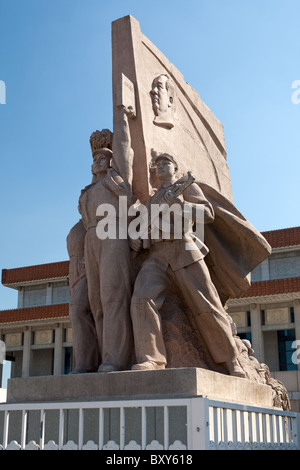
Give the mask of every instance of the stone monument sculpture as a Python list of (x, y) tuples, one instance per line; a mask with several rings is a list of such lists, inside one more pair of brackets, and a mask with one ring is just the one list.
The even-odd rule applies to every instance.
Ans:
[(151, 95), (152, 93), (153, 108), (155, 116), (153, 123), (159, 126), (164, 126), (168, 128), (174, 127), (173, 120), (175, 89), (174, 85), (166, 74), (162, 74), (154, 79), (152, 86)]
[[(174, 66), (140, 31), (139, 23), (129, 15), (112, 23), (113, 134), (106, 130), (93, 132), (90, 139), (93, 159), (92, 172), (92, 183), (83, 190), (79, 200), (79, 208), (85, 233), (84, 257), (88, 299), (95, 328), (98, 348), (97, 371), (102, 373), (123, 370), (144, 370), (187, 367), (198, 367), (272, 386), (274, 393), (274, 403), (280, 401), (283, 407), (289, 407), (284, 385), (271, 382), (267, 366), (258, 363), (250, 346), (237, 337), (235, 325), (226, 311), (226, 301), (232, 297), (238, 297), (250, 287), (250, 272), (270, 254), (271, 248), (265, 239), (240, 213), (234, 205), (226, 154), (223, 126)], [(121, 196), (126, 199), (129, 218), (134, 219), (146, 208), (146, 229), (133, 236), (128, 229), (128, 219), (123, 223), (119, 202)], [(115, 237), (100, 237), (97, 228), (105, 220), (103, 205), (113, 207), (118, 229)], [(88, 334), (82, 328), (82, 338), (76, 334), (74, 338), (76, 367), (89, 369), (93, 367), (80, 366), (80, 341), (94, 349), (94, 343), (88, 340)], [(201, 205), (204, 225), (204, 237), (197, 237), (197, 210)], [(169, 234), (165, 234), (162, 223), (164, 211), (170, 209)], [(156, 219), (148, 217), (154, 204), (165, 207)], [(184, 230), (175, 230), (175, 219), (183, 222)], [(70, 319), (77, 317), (72, 312), (73, 301), (71, 296)]]
[(73, 373), (80, 373), (93, 372), (97, 371), (99, 364), (99, 352), (97, 339), (94, 319), (91, 310), (88, 297), (88, 290), (84, 258), (84, 247), (86, 231), (81, 219), (71, 229), (67, 238), (67, 248), (70, 259), (69, 268), (69, 281), (70, 293), (69, 312), (72, 328), (73, 351), (74, 365)]
[[(171, 279), (177, 286), (194, 317), (195, 322), (215, 362), (224, 364), (230, 375), (245, 377), (245, 373), (238, 364), (236, 360), (237, 355), (235, 343), (228, 318), (215, 287), (212, 282), (204, 259), (209, 249), (202, 243), (198, 248), (190, 226), (189, 233), (183, 233), (181, 239), (174, 239), (172, 230), (170, 239), (164, 239), (162, 230), (158, 239), (150, 240), (150, 252), (137, 277), (131, 303), (131, 313), (135, 342), (135, 350), (138, 363), (133, 366), (133, 370), (155, 369), (164, 368), (167, 363), (167, 355), (163, 338), (161, 317), (159, 311), (164, 301)], [(176, 182), (177, 164), (173, 157), (167, 154), (160, 154), (156, 159), (157, 176), (161, 184), (155, 195), (150, 198), (149, 204), (166, 202), (170, 206), (177, 203), (181, 206), (183, 202), (174, 192)], [(212, 206), (205, 198), (199, 186), (194, 183), (183, 192), (184, 201), (188, 201), (193, 211), (198, 203), (204, 205), (204, 223), (213, 222), (214, 214)], [(186, 242), (193, 245), (186, 249)], [(186, 238), (191, 234), (190, 241)]]
[[(101, 218), (97, 211), (99, 205), (109, 204), (115, 208), (118, 220), (120, 215), (118, 211), (118, 199), (120, 194), (130, 195), (129, 172), (126, 171), (126, 164), (130, 165), (131, 154), (130, 139), (127, 120), (131, 112), (122, 107), (119, 113), (121, 120), (119, 124), (119, 130), (120, 146), (112, 152), (112, 142), (105, 142), (106, 133), (97, 131), (91, 135), (90, 140), (93, 158), (92, 171), (93, 176), (92, 183), (82, 191), (79, 201), (79, 208), (86, 233), (85, 237), (84, 254), (88, 291), (88, 297), (94, 319), (101, 362), (98, 368), (98, 372), (109, 372), (128, 368), (132, 349), (132, 332), (130, 318), (130, 305), (132, 290), (132, 274), (130, 254), (128, 240), (117, 234), (115, 239), (108, 238), (100, 240), (97, 234), (97, 225)], [(114, 168), (121, 168), (122, 177)]]

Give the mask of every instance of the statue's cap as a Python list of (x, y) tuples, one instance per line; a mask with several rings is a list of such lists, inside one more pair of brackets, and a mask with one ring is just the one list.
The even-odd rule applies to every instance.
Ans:
[(110, 149), (106, 148), (98, 148), (100, 149), (95, 149), (93, 152), (93, 156), (97, 155), (98, 154), (104, 155), (108, 158), (112, 158), (113, 154), (113, 153)]
[(158, 161), (162, 159), (165, 159), (170, 161), (177, 167), (178, 167), (177, 163), (173, 156), (167, 153), (159, 153), (155, 158), (155, 163), (156, 165)]

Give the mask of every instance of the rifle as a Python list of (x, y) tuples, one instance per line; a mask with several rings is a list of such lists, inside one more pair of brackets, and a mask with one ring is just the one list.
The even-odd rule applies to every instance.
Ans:
[[(176, 182), (174, 183), (175, 187), (174, 190), (171, 191), (174, 192), (176, 196), (177, 197), (183, 193), (195, 180), (196, 179), (194, 175), (193, 175), (189, 170), (187, 174), (187, 178), (184, 182), (180, 183)], [(178, 181), (180, 181), (179, 179)]]
[[(180, 196), (196, 179), (194, 175), (189, 171), (188, 170), (187, 177), (183, 182), (179, 180), (173, 184), (170, 188), (170, 190), (174, 193), (176, 197)], [(159, 221), (160, 213), (162, 216), (167, 209), (164, 206), (158, 215), (158, 216), (153, 219), (151, 217), (151, 222), (149, 222), (149, 214), (147, 213), (143, 218), (143, 222), (147, 222), (147, 230), (148, 234), (151, 233), (151, 229), (153, 225), (159, 227)], [(146, 229), (141, 236), (142, 239), (144, 237), (143, 236), (146, 231)], [(144, 218), (147, 217), (147, 220)], [(158, 221), (158, 226), (157, 224)]]

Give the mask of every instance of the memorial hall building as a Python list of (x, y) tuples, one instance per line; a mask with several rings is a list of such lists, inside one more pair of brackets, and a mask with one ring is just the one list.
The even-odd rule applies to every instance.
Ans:
[[(296, 340), (300, 341), (300, 227), (263, 232), (263, 234), (272, 247), (272, 255), (252, 271), (251, 278), (252, 285), (240, 299), (231, 299), (228, 303), (228, 312), (236, 324), (238, 335), (251, 341), (255, 356), (259, 361), (267, 364), (273, 377), (283, 382), (289, 392), (293, 412), (300, 412), (300, 351), (297, 359)], [(72, 332), (68, 308), (69, 296), (68, 275), (69, 261), (62, 261), (47, 264), (2, 270), (2, 285), (17, 290), (17, 309), (0, 311), (0, 338), (6, 345), (6, 361), (0, 367), (0, 384), (2, 391), (0, 402), (5, 400), (5, 391), (7, 378), (68, 374), (72, 368)]]

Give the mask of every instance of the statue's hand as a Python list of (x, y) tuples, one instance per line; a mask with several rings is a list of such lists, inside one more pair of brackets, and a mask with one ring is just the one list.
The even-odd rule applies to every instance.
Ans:
[(127, 117), (132, 119), (136, 117), (134, 110), (132, 106), (128, 106), (120, 105), (119, 107), (122, 111)]
[(161, 203), (165, 203), (169, 205), (170, 206), (174, 204), (177, 204), (182, 205), (183, 201), (183, 200), (182, 196), (176, 196), (176, 194), (171, 190), (167, 191), (166, 192), (161, 201)]
[(125, 108), (125, 111), (128, 117), (132, 119), (133, 118), (135, 118), (135, 114), (132, 106), (129, 106)]

